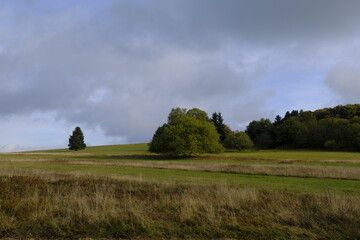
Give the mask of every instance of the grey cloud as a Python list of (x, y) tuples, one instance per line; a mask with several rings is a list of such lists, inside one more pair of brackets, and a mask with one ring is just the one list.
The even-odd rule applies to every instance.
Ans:
[(261, 91), (255, 91), (252, 95), (247, 98), (241, 99), (236, 104), (231, 107), (227, 113), (230, 117), (230, 119), (234, 119), (235, 121), (229, 123), (232, 127), (244, 129), (248, 122), (252, 120), (263, 118), (268, 118), (272, 119), (274, 117), (272, 111), (271, 113), (263, 103), (267, 101), (277, 93), (273, 90), (263, 90)]
[(358, 24), (360, 18), (358, 13), (360, 9), (360, 2), (355, 0), (345, 2), (337, 0), (322, 0), (314, 1), (310, 0), (298, 1), (276, 0), (263, 1), (259, 0), (226, 0), (222, 1), (212, 0), (186, 1), (176, 0), (172, 1), (157, 0), (135, 5), (132, 1), (122, 1), (111, 6), (110, 15), (113, 20), (112, 23), (120, 29), (125, 29), (134, 36), (151, 36), (175, 44), (197, 48), (221, 48), (222, 42), (226, 41), (237, 44), (253, 44), (248, 41), (266, 45), (277, 43), (300, 42), (304, 40), (330, 41), (356, 36), (360, 28)]
[[(264, 103), (273, 96), (272, 90), (261, 91), (256, 89), (256, 80), (261, 76), (266, 76), (272, 65), (279, 61), (300, 63), (307, 56), (315, 54), (313, 49), (324, 42), (331, 43), (333, 39), (351, 41), (359, 34), (360, 20), (360, 1), (350, 1), (346, 4), (342, 1), (295, 1), (279, 0), (265, 1), (211, 0), (185, 1), (175, 0), (129, 1), (116, 1), (104, 9), (85, 17), (80, 9), (59, 11), (51, 14), (24, 14), (22, 18), (15, 10), (8, 12), (5, 17), (8, 23), (7, 28), (0, 30), (0, 102), (5, 103), (0, 110), (1, 116), (29, 114), (34, 111), (55, 112), (58, 118), (92, 127), (101, 127), (107, 135), (127, 137), (128, 141), (148, 141), (156, 127), (166, 120), (166, 116), (172, 107), (198, 107), (209, 111), (223, 111), (233, 127), (266, 113)], [(295, 43), (294, 55), (280, 51)], [(260, 97), (253, 98), (251, 91), (259, 92)], [(302, 59), (294, 59), (303, 53)], [(247, 111), (247, 116), (239, 113)]]
[(344, 104), (355, 103), (360, 103), (360, 97), (359, 93), (360, 87), (360, 66), (355, 64), (348, 64), (344, 63), (336, 66), (330, 71), (325, 80), (325, 82), (330, 89), (337, 94), (338, 97), (340, 97), (340, 101)]

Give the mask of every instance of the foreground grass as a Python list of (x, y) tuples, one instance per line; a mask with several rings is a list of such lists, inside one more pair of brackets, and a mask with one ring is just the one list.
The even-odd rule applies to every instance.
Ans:
[(207, 239), (222, 238), (245, 239), (360, 239), (360, 210), (359, 205), (360, 197), (329, 194), (294, 194), (285, 192), (245, 189), (227, 185), (202, 186), (198, 185), (147, 182), (124, 180), (53, 175), (22, 176), (18, 174), (0, 177), (0, 237), (25, 238), (67, 238), (76, 239), (82, 237), (109, 238)]

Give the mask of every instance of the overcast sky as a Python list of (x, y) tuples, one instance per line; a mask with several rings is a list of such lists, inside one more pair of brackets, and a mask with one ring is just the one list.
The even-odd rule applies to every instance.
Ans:
[(360, 1), (356, 0), (260, 0), (71, 0), (0, 0), (0, 151), (10, 151), (67, 147), (68, 137), (77, 125), (82, 127), (87, 145), (99, 145), (144, 142), (150, 141), (157, 127), (164, 123), (171, 108), (178, 107), (188, 108), (197, 107), (210, 113), (221, 112), (227, 124), (234, 130), (242, 130), (252, 120), (264, 117), (272, 120), (278, 114), (283, 116), (286, 110), (300, 109), (309, 110), (349, 103), (360, 103)]

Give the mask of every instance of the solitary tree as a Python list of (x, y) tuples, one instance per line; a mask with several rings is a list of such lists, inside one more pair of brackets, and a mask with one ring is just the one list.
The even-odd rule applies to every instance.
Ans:
[(82, 131), (80, 127), (77, 126), (73, 132), (69, 139), (69, 143), (68, 146), (70, 150), (74, 150), (76, 151), (84, 149), (86, 146), (86, 144), (84, 142), (84, 136)]
[(171, 111), (168, 117), (168, 122), (157, 129), (150, 144), (150, 148), (149, 149), (151, 152), (167, 154), (177, 156), (192, 156), (204, 153), (214, 153), (223, 151), (223, 148), (219, 142), (219, 135), (216, 130), (214, 125), (209, 121), (206, 113), (200, 109), (194, 108), (189, 110), (177, 108)]

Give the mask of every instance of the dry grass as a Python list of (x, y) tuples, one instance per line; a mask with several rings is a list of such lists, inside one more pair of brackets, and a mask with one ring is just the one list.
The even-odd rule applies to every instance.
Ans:
[(167, 183), (163, 184), (128, 180), (117, 180), (91, 177), (44, 174), (37, 172), (20, 172), (15, 169), (0, 177), (0, 237), (27, 238), (78, 238), (83, 237), (104, 238), (207, 239), (221, 238), (244, 239), (339, 239), (343, 238), (354, 239), (360, 238), (360, 197), (336, 195), (331, 193), (323, 194), (295, 194), (271, 191), (259, 191), (252, 189), (243, 189), (227, 185), (207, 186), (199, 186)]
[(165, 162), (113, 162), (107, 162), (77, 161), (69, 161), (65, 163), (79, 165), (83, 164), (88, 165), (105, 165), (129, 167), (155, 168), (164, 169), (188, 170), (191, 171), (201, 171), (220, 172), (229, 173), (250, 174), (254, 174), (278, 176), (286, 176), (307, 177), (324, 178), (347, 179), (360, 180), (360, 168), (348, 167), (316, 166), (286, 165), (283, 166), (279, 165), (261, 164), (257, 165), (255, 164), (251, 165), (212, 163), (187, 163)]
[(78, 165), (112, 166), (125, 167), (133, 167), (148, 168), (180, 170), (197, 171), (220, 172), (226, 173), (243, 174), (269, 175), (274, 176), (312, 177), (317, 178), (349, 179), (354, 180), (360, 180), (360, 167), (350, 167), (318, 166), (313, 166), (291, 165), (286, 164), (282, 165), (264, 164), (253, 164), (249, 165), (239, 164), (217, 163), (202, 163), (170, 162), (162, 162), (150, 161), (146, 162), (142, 161), (120, 161), (116, 162), (94, 161), (88, 161), (84, 160), (80, 161), (76, 161), (63, 159), (45, 159), (13, 159), (3, 160), (1, 161), (20, 162), (45, 162)]
[[(197, 159), (204, 160), (210, 158), (213, 160), (214, 156), (201, 156), (194, 159), (190, 162), (178, 161), (155, 161), (165, 159), (167, 156), (155, 155), (119, 155), (103, 154), (98, 156), (103, 157), (107, 157), (113, 161), (97, 160), (90, 159), (98, 155), (86, 153), (34, 153), (15, 154), (25, 156), (13, 158), (11, 154), (0, 156), (1, 162), (36, 162), (57, 163), (77, 165), (97, 165), (127, 167), (154, 168), (159, 169), (172, 169), (177, 170), (200, 171), (231, 173), (263, 175), (324, 178), (360, 180), (360, 167), (346, 166), (306, 165), (300, 165), (303, 163), (316, 162), (317, 164), (322, 163), (347, 163), (360, 163), (360, 160), (318, 160), (314, 161), (306, 160), (297, 160), (246, 158), (235, 156), (224, 156), (217, 162), (196, 162)], [(233, 161), (253, 161), (253, 164), (229, 163), (225, 162), (230, 160)], [(70, 156), (75, 157), (80, 156), (86, 158), (77, 159), (63, 158), (60, 156)], [(55, 158), (46, 158), (45, 154), (59, 156)], [(34, 158), (26, 158), (33, 155), (39, 155)], [(131, 157), (139, 161), (130, 161)], [(150, 160), (146, 161), (147, 157)], [(43, 158), (41, 154), (44, 154)]]

